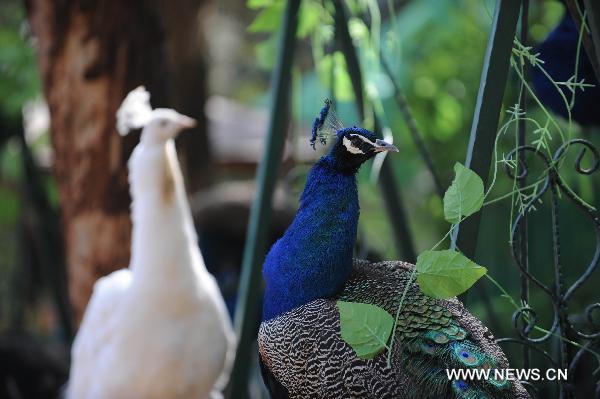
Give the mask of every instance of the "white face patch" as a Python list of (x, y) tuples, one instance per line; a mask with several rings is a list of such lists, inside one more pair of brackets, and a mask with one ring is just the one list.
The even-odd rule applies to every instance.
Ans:
[[(343, 145), (346, 147), (347, 151), (353, 154), (364, 154), (364, 152), (360, 149), (354, 146), (350, 140), (346, 137), (343, 137)], [(361, 137), (362, 139), (362, 136), (358, 136)]]
[[(343, 138), (343, 143), (346, 148), (350, 153), (355, 154), (365, 154), (362, 150), (353, 145), (351, 140), (350, 140), (346, 137)], [(355, 138), (353, 137), (355, 137), (360, 139), (374, 148), (378, 146), (377, 144), (371, 141), (367, 138), (359, 134), (349, 134), (348, 136)]]
[(377, 144), (371, 141), (367, 138), (366, 137), (359, 134), (349, 134), (350, 137), (357, 137), (363, 141), (369, 144), (374, 147), (378, 146), (377, 145)]

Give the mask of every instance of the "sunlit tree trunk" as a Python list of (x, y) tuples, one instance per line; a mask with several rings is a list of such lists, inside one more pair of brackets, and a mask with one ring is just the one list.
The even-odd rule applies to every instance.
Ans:
[[(200, 161), (184, 163), (184, 170), (195, 188), (206, 183), (206, 166), (209, 160), (202, 114), (206, 95), (202, 51), (198, 37), (198, 17), (201, 0), (157, 1), (131, 0), (61, 0), (26, 0), (29, 21), (34, 35), (44, 92), (51, 114), (51, 136), (55, 153), (54, 172), (60, 196), (70, 294), (76, 323), (80, 321), (95, 281), (101, 276), (128, 265), (130, 253), (130, 234), (129, 203), (126, 162), (139, 136), (134, 134), (122, 140), (115, 131), (115, 112), (128, 91), (140, 84), (145, 84), (152, 94), (152, 103), (156, 106), (174, 106), (200, 121), (198, 132), (187, 134), (183, 159), (187, 151)], [(183, 43), (172, 42), (183, 39)]]

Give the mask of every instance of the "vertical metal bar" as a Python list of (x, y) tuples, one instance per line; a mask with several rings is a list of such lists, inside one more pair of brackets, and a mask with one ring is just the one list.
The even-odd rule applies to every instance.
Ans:
[(334, 20), (335, 38), (340, 49), (344, 55), (355, 96), (357, 108), (361, 119), (365, 119), (365, 107), (362, 76), (358, 56), (354, 47), (347, 25), (348, 17), (342, 1), (333, 1), (335, 8)]
[[(519, 251), (520, 261), (525, 270), (529, 271), (528, 254), (528, 235), (527, 214), (524, 213), (522, 222), (519, 226)], [(528, 28), (529, 0), (522, 0), (520, 42), (526, 46), (528, 41)], [(525, 274), (521, 271), (521, 300), (525, 303), (529, 303), (529, 280)], [(520, 119), (518, 123), (518, 146), (522, 148), (526, 145), (526, 120)], [(526, 104), (527, 92), (524, 88), (524, 84), (521, 83), (519, 108), (521, 113), (526, 113)], [(523, 367), (527, 369), (530, 363), (531, 352), (529, 346), (523, 345)], [(518, 168), (525, 166), (525, 150), (520, 150), (518, 154)], [(518, 179), (519, 188), (522, 189), (526, 186), (526, 175), (522, 179)], [(524, 75), (526, 79), (528, 74), (525, 69)], [(520, 172), (518, 170), (516, 176), (519, 176)]]
[(260, 320), (261, 286), (261, 267), (265, 252), (265, 243), (270, 222), (272, 197), (279, 171), (285, 140), (288, 114), (286, 109), (288, 102), (293, 61), (300, 0), (288, 0), (285, 11), (278, 51), (277, 66), (273, 76), (272, 85), (271, 109), (266, 146), (257, 173), (257, 186), (256, 197), (252, 207), (248, 227), (239, 287), (238, 302), (235, 315), (235, 327), (238, 340), (238, 345), (228, 392), (228, 398), (246, 398), (252, 347)]
[[(380, 176), (380, 187), (382, 191), (384, 201), (390, 220), (394, 234), (396, 246), (404, 260), (415, 263), (416, 255), (412, 241), (412, 237), (408, 225), (408, 221), (400, 192), (397, 187), (397, 185), (391, 165), (386, 158), (381, 167)], [(335, 34), (341, 50), (344, 55), (353, 87), (360, 116), (364, 119), (365, 111), (362, 76), (357, 54), (352, 42), (347, 25), (348, 18), (342, 2), (340, 1), (334, 1), (335, 9)], [(382, 135), (377, 126), (378, 125), (377, 118), (375, 118), (375, 133), (380, 136)]]
[[(501, 107), (509, 70), (509, 63), (519, 15), (521, 2), (516, 0), (496, 0), (495, 13), (485, 55), (474, 117), (471, 130), (467, 153), (465, 162), (465, 166), (471, 169), (481, 177), (486, 187), (488, 178)], [(452, 248), (458, 247), (467, 257), (473, 258), (476, 250), (481, 213), (478, 212), (468, 218), (454, 229), (452, 237)]]
[[(590, 31), (589, 35), (584, 33), (584, 46), (591, 64), (594, 70), (597, 82), (591, 82), (597, 85), (600, 83), (600, 3), (596, 0), (584, 0), (584, 2), (588, 24)], [(598, 186), (594, 184), (594, 197), (596, 204), (600, 204), (600, 194)], [(574, 0), (567, 0), (568, 7), (571, 12), (571, 4)]]
[[(584, 31), (583, 34), (583, 46), (586, 52), (591, 65), (595, 73), (596, 78), (600, 83), (600, 5), (596, 2), (589, 0), (584, 0), (584, 3), (590, 32)], [(577, 1), (573, 0), (566, 0), (565, 3), (570, 14), (578, 29), (581, 29), (582, 22), (582, 15)]]
[[(554, 295), (554, 299), (558, 305), (557, 310), (559, 321), (559, 325), (556, 331), (557, 336), (562, 339), (554, 340), (559, 347), (560, 355), (560, 364), (563, 369), (568, 369), (570, 362), (570, 352), (567, 341), (573, 338), (568, 336), (571, 326), (568, 317), (567, 303), (563, 300), (565, 294), (563, 268), (561, 261), (560, 244), (560, 226), (558, 200), (560, 189), (557, 185), (555, 174), (551, 188), (551, 205), (553, 254), (555, 278)], [(574, 399), (573, 384), (566, 381), (559, 386), (560, 392), (559, 399)]]
[(589, 51), (588, 55), (594, 68), (598, 80), (600, 83), (600, 5), (597, 0), (584, 0), (585, 8), (587, 12), (588, 24), (590, 28), (590, 32), (591, 38), (593, 51)]
[(32, 248), (28, 248), (27, 251), (33, 251), (39, 260), (42, 273), (43, 285), (48, 285), (56, 307), (64, 340), (71, 343), (73, 339), (73, 327), (71, 309), (68, 294), (64, 255), (62, 251), (63, 245), (60, 232), (58, 217), (55, 216), (43, 184), (42, 177), (26, 141), (23, 129), (20, 127), (18, 134), (20, 144), (24, 175), (22, 185), (22, 196), (24, 200), (22, 206), (29, 215), (29, 226), (31, 237)]

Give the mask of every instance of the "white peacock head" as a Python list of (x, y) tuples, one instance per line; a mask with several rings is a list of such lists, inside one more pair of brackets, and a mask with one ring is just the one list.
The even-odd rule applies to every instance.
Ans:
[(171, 109), (162, 108), (152, 109), (149, 100), (151, 95), (142, 85), (129, 93), (124, 100), (117, 112), (117, 130), (123, 136), (129, 133), (131, 130), (143, 128), (143, 139), (154, 142), (163, 142), (175, 138), (180, 131), (188, 128), (192, 128), (196, 126), (196, 121), (192, 118), (181, 114)]

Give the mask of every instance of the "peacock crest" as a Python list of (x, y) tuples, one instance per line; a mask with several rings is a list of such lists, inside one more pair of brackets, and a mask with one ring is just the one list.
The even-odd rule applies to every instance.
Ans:
[(312, 128), (312, 134), (310, 142), (313, 149), (316, 150), (317, 139), (321, 145), (326, 145), (328, 138), (332, 137), (340, 130), (344, 128), (344, 126), (337, 116), (333, 108), (333, 101), (327, 98), (324, 101), (324, 105), (315, 119)]

